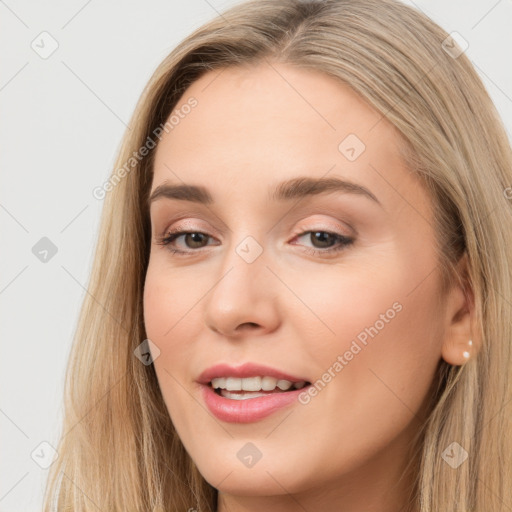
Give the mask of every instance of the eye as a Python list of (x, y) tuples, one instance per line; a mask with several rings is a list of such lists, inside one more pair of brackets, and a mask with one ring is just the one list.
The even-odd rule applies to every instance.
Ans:
[[(172, 254), (181, 255), (185, 255), (197, 252), (196, 249), (200, 249), (207, 246), (208, 239), (213, 237), (205, 233), (198, 231), (185, 231), (175, 230), (169, 232), (163, 237), (157, 239), (157, 244), (165, 246)], [(313, 244), (313, 248), (304, 246), (303, 251), (309, 254), (322, 256), (323, 255), (337, 253), (345, 249), (353, 243), (354, 239), (338, 233), (322, 230), (304, 231), (293, 239), (298, 239), (308, 235)], [(171, 244), (176, 241), (183, 236), (183, 241), (189, 250), (183, 250), (172, 247)]]
[(166, 246), (169, 251), (174, 254), (185, 254), (194, 251), (191, 251), (176, 249), (170, 246), (171, 243), (183, 236), (187, 246), (192, 249), (197, 249), (205, 246), (204, 241), (211, 237), (205, 233), (197, 231), (186, 231), (174, 230), (176, 231), (171, 231), (165, 236), (157, 240), (157, 244)]
[(343, 250), (354, 242), (354, 238), (347, 237), (341, 234), (323, 230), (309, 230), (311, 231), (306, 231), (297, 236), (296, 238), (301, 238), (308, 235), (310, 240), (313, 244), (313, 248), (305, 247), (304, 252), (316, 255), (321, 255), (337, 253)]

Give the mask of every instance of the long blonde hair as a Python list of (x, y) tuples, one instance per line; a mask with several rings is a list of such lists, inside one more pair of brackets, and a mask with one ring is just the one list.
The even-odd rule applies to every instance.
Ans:
[[(447, 283), (464, 278), (473, 290), (481, 351), (463, 366), (452, 366), (441, 360), (433, 387), (432, 404), (417, 453), (417, 479), (411, 502), (419, 512), (502, 511), (512, 506), (512, 456), (509, 402), (511, 398), (511, 319), (512, 159), (510, 143), (493, 103), (465, 54), (460, 54), (447, 33), (423, 14), (395, 0), (328, 0), (324, 1), (254, 0), (237, 5), (194, 32), (176, 47), (157, 68), (138, 102), (122, 144), (105, 197), (97, 246), (87, 293), (83, 303), (66, 374), (63, 431), (57, 447), (59, 456), (50, 468), (44, 511), (189, 510), (215, 511), (218, 492), (203, 479), (178, 438), (162, 398), (153, 365), (143, 365), (133, 352), (146, 337), (142, 310), (142, 293), (149, 256), (151, 229), (146, 201), (151, 184), (154, 149), (127, 169), (126, 164), (165, 121), (188, 86), (208, 70), (255, 63), (266, 58), (325, 73), (348, 85), (397, 129), (404, 141), (403, 154), (409, 167), (423, 179), (435, 206), (440, 265)], [(470, 454), (456, 470), (444, 461), (442, 452), (456, 441)], [(466, 254), (469, 275), (456, 275), (456, 264)]]

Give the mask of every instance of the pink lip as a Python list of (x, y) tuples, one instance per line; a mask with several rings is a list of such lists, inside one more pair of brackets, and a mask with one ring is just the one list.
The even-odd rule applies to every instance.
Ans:
[(296, 401), (300, 393), (304, 391), (307, 387), (291, 391), (270, 393), (266, 396), (241, 400), (228, 399), (217, 394), (209, 384), (213, 378), (222, 377), (239, 377), (270, 376), (280, 380), (288, 380), (292, 382), (307, 381), (307, 379), (293, 376), (263, 365), (248, 363), (237, 367), (233, 367), (226, 364), (219, 364), (207, 369), (199, 376), (198, 381), (201, 385), (202, 396), (209, 410), (220, 420), (233, 423), (251, 423), (262, 419)]
[(270, 367), (263, 365), (248, 362), (236, 367), (231, 366), (227, 364), (219, 364), (209, 368), (202, 372), (198, 378), (197, 381), (202, 384), (208, 384), (213, 378), (222, 377), (237, 377), (241, 378), (245, 377), (268, 376), (281, 380), (287, 380), (293, 382), (308, 381), (308, 379), (290, 375)]
[(217, 394), (211, 386), (207, 384), (201, 386), (202, 396), (209, 410), (220, 420), (233, 423), (249, 423), (258, 421), (286, 406), (294, 402), (298, 399), (298, 395), (305, 390), (308, 386), (304, 388), (285, 392), (269, 393), (268, 396), (238, 400), (225, 398)]

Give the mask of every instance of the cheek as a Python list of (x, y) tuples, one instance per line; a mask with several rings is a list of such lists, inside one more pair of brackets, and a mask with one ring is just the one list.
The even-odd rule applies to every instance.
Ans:
[(184, 420), (190, 418), (189, 410), (194, 402), (190, 400), (190, 396), (183, 386), (189, 387), (194, 369), (190, 367), (196, 353), (197, 356), (197, 347), (194, 342), (199, 324), (199, 313), (198, 301), (206, 292), (194, 280), (194, 286), (187, 285), (190, 281), (190, 277), (180, 276), (179, 269), (168, 269), (158, 261), (154, 261), (149, 264), (146, 276), (143, 297), (144, 323), (147, 337), (158, 347), (160, 353), (153, 361), (160, 388), (170, 416), (176, 428), (186, 432), (192, 425), (188, 424), (182, 427)]
[[(438, 297), (435, 276), (426, 280), (415, 291), (411, 274), (395, 272), (389, 267), (386, 272), (376, 273), (339, 272), (335, 280), (327, 277), (303, 282), (303, 286), (296, 290), (299, 296), (309, 298), (308, 305), (321, 319), (322, 323), (308, 315), (297, 315), (303, 340), (308, 341), (302, 347), (316, 374), (315, 387), (318, 393), (303, 402), (303, 423), (287, 424), (289, 437), (299, 439), (308, 428), (316, 434), (308, 440), (311, 452), (324, 453), (332, 460), (339, 461), (340, 471), (371, 457), (403, 433), (419, 426), (418, 422), (440, 358)], [(351, 443), (341, 442), (349, 438)]]
[(420, 287), (413, 291), (411, 275), (390, 274), (373, 279), (370, 286), (351, 286), (350, 294), (341, 298), (341, 306), (346, 308), (331, 311), (334, 328), (339, 335), (339, 342), (336, 350), (329, 353), (330, 361), (324, 361), (325, 366), (331, 366), (338, 355), (342, 355), (343, 368), (339, 373), (340, 377), (337, 381), (337, 390), (342, 396), (332, 397), (333, 402), (344, 403), (362, 412), (362, 419), (371, 411), (382, 419), (402, 418), (403, 424), (412, 419), (413, 415), (421, 409), (433, 379), (440, 357), (441, 326), (435, 277), (424, 281)]
[(437, 274), (433, 273), (425, 279), (422, 265), (414, 266), (396, 259), (388, 264), (382, 259), (379, 267), (366, 265), (359, 270), (354, 267), (349, 269), (330, 268), (331, 273), (316, 273), (314, 278), (295, 283), (294, 290), (298, 296), (306, 298), (308, 308), (317, 318), (307, 312), (295, 315), (296, 331), (301, 333), (302, 347), (315, 369), (316, 377), (330, 390), (322, 393), (335, 409), (337, 403), (344, 403), (362, 411), (361, 405), (365, 403), (368, 411), (382, 404), (411, 415), (408, 409), (415, 410), (420, 408), (434, 376), (441, 354), (442, 331)]
[[(169, 349), (169, 344), (180, 338), (175, 334), (182, 331), (187, 324), (191, 323), (194, 312), (193, 306), (201, 296), (201, 280), (195, 280), (190, 283), (191, 273), (184, 277), (179, 269), (168, 268), (162, 258), (154, 258), (149, 264), (146, 275), (143, 298), (144, 320), (147, 335), (151, 340), (151, 335), (157, 340), (165, 340), (165, 348)], [(197, 323), (197, 317), (193, 320)]]

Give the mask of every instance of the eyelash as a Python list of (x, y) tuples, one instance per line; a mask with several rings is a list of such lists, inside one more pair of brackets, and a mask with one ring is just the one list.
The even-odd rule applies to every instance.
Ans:
[[(344, 250), (349, 246), (353, 244), (354, 239), (337, 233), (319, 229), (314, 230), (308, 230), (296, 235), (296, 239), (310, 233), (325, 233), (329, 235), (333, 235), (336, 239), (339, 245), (325, 249), (317, 249), (305, 248), (304, 252), (312, 255), (319, 256), (325, 255), (326, 253), (330, 255), (338, 253)], [(179, 256), (186, 256), (199, 250), (200, 249), (193, 249), (188, 251), (184, 251), (173, 249), (170, 245), (171, 242), (183, 235), (190, 234), (202, 234), (212, 238), (207, 234), (200, 231), (180, 230), (171, 231), (164, 236), (157, 239), (156, 243), (165, 247), (173, 254)]]

